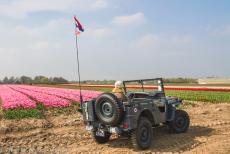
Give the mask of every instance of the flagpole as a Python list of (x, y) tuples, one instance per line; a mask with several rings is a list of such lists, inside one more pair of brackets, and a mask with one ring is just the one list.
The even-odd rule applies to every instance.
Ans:
[(81, 90), (81, 82), (80, 84), (81, 80), (80, 71), (79, 56), (78, 44), (77, 33), (76, 34), (77, 30), (75, 26), (76, 40), (76, 49), (77, 59), (77, 63), (78, 77), (78, 84), (80, 91), (80, 110), (82, 110), (82, 108), (83, 100)]

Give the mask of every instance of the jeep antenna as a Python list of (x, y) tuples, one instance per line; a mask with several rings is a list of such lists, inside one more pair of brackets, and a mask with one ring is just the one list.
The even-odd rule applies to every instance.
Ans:
[(80, 71), (79, 56), (78, 46), (78, 42), (77, 40), (78, 36), (76, 35), (78, 35), (82, 32), (84, 32), (84, 30), (82, 26), (78, 20), (77, 20), (76, 16), (74, 16), (75, 28), (76, 43), (76, 47), (77, 63), (78, 79), (78, 83), (80, 91), (80, 111), (82, 108), (83, 100), (81, 90), (81, 84)]

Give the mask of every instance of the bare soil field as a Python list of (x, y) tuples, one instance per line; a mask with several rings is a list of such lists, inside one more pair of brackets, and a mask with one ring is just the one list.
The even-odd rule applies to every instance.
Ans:
[(94, 142), (89, 133), (85, 129), (80, 113), (63, 114), (55, 115), (47, 112), (44, 119), (33, 119), (11, 120), (0, 119), (0, 153), (74, 153), (142, 153), (202, 153), (215, 154), (220, 153), (226, 154), (230, 153), (230, 104), (226, 103), (214, 104), (198, 102), (190, 103), (182, 107), (189, 113), (191, 120), (191, 124), (187, 133), (179, 134), (174, 134), (166, 127), (162, 127), (154, 128), (154, 135), (153, 143), (150, 149), (143, 151), (133, 149), (130, 141), (126, 138), (119, 138), (115, 135), (113, 135), (108, 143), (100, 145)]

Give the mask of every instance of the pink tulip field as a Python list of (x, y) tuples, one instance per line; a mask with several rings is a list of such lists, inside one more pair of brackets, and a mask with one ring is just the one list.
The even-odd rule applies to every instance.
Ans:
[[(71, 105), (71, 103), (75, 102), (79, 102), (80, 99), (79, 94), (79, 90), (66, 89), (58, 88), (38, 87), (34, 86), (18, 85), (4, 85), (0, 86), (0, 96), (2, 103), (2, 108), (6, 110), (9, 109), (25, 108), (24, 109), (30, 108), (34, 108), (36, 107), (36, 103), (42, 103), (44, 106), (49, 107), (67, 107)], [(83, 101), (87, 101), (94, 98), (98, 96), (102, 92), (86, 90), (82, 90)]]
[(36, 103), (28, 97), (25, 95), (19, 92), (13, 90), (7, 86), (3, 85), (4, 86), (0, 86), (0, 97), (2, 101), (2, 105), (3, 109), (7, 109), (24, 108), (34, 108), (36, 107)]
[[(80, 95), (79, 90), (68, 89), (56, 88), (38, 87), (30, 86), (21, 85), (12, 87), (13, 88), (20, 91), (21, 90), (27, 90), (44, 94), (44, 95), (48, 94), (49, 95), (53, 95), (62, 98), (70, 100), (79, 102), (80, 100)], [(87, 90), (82, 90), (83, 101), (88, 101), (92, 99), (93, 98), (97, 97), (102, 92)]]

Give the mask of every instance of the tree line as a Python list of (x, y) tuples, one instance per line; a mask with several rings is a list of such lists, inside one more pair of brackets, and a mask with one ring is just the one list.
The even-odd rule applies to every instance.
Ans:
[(3, 80), (0, 80), (0, 84), (68, 84), (69, 82), (68, 80), (62, 77), (49, 77), (49, 78), (45, 76), (36, 76), (33, 78), (26, 76), (17, 77), (11, 76), (13, 77), (4, 77)]
[[(37, 76), (33, 78), (27, 76), (15, 77), (11, 76), (13, 77), (6, 77), (2, 80), (0, 80), (0, 84), (66, 84), (70, 83), (75, 84), (79, 82), (77, 81), (69, 81), (66, 79), (62, 77), (49, 77), (49, 78), (45, 76)], [(180, 78), (164, 78), (164, 83), (197, 83), (197, 79), (189, 78), (184, 78), (178, 77)], [(85, 80), (80, 82), (83, 84), (96, 85), (111, 85), (115, 83), (117, 81), (115, 80)]]
[[(198, 83), (197, 79), (191, 78), (185, 78), (179, 77), (177, 78), (163, 78), (164, 83)], [(85, 80), (80, 83), (86, 84), (97, 85), (110, 85), (115, 83), (117, 81), (115, 80)]]
[(191, 78), (185, 78), (180, 77), (176, 78), (165, 78), (162, 80), (166, 83), (198, 83), (197, 79)]

